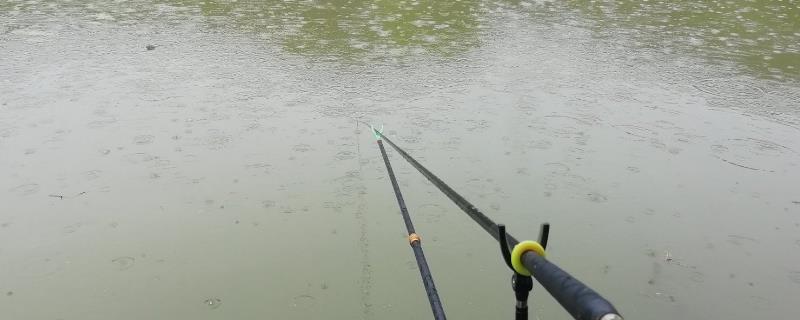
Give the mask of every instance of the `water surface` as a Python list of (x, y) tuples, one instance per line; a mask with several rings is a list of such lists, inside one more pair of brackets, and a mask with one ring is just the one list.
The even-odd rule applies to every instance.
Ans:
[[(430, 318), (430, 312), (379, 152), (368, 129), (356, 120), (384, 125), (390, 137), (519, 238), (535, 238), (539, 222), (553, 223), (549, 258), (612, 300), (628, 319), (789, 317), (800, 294), (800, 199), (795, 186), (800, 176), (799, 4), (793, 1), (242, 1), (0, 1), (0, 238), (0, 316), (10, 319), (115, 319), (174, 318), (385, 319)], [(453, 319), (512, 318), (513, 296), (497, 244), (400, 158), (390, 153), (448, 314)], [(568, 319), (568, 315), (537, 285), (531, 303), (538, 319)]]

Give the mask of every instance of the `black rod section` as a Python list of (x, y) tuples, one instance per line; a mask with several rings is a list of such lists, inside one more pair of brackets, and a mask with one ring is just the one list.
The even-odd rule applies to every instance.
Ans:
[[(449, 198), (496, 240), (500, 241), (500, 236), (498, 232), (497, 226), (498, 225), (462, 196), (414, 159), (390, 140), (384, 136), (379, 132), (375, 131), (405, 159)], [(517, 246), (518, 242), (513, 236), (507, 233), (507, 241), (511, 247)]]
[[(534, 278), (577, 320), (621, 320), (622, 318), (613, 306), (605, 299), (593, 290), (554, 264), (532, 252), (528, 252), (522, 255), (523, 265), (532, 273)], [(381, 137), (395, 150), (424, 176), (474, 220), (496, 240), (500, 242), (500, 233), (496, 223), (495, 223), (478, 209), (400, 148), (380, 132), (373, 130), (377, 136)], [(511, 234), (505, 233), (509, 248), (515, 247), (519, 243)]]
[(526, 268), (531, 272), (533, 276), (562, 306), (566, 310), (571, 314), (574, 319), (583, 320), (596, 320), (603, 319), (604, 316), (609, 316), (604, 319), (622, 319), (617, 311), (612, 304), (586, 285), (546, 259), (531, 251), (522, 255), (522, 261)]
[(376, 140), (380, 149), (398, 204), (409, 235), (409, 241), (415, 256), (422, 279), (435, 320), (445, 320), (446, 318), (443, 308), (422, 248), (421, 242), (416, 234), (408, 211), (387, 154), (381, 140)]

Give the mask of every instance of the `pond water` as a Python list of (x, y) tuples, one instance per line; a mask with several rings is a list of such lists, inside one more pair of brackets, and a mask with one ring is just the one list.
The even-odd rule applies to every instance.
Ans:
[[(195, 1), (191, 0), (85, 1), (0, 0), (0, 319), (388, 319), (431, 318), (430, 310), (381, 157), (366, 122), (386, 127), (383, 132), (519, 239), (536, 239), (540, 222), (552, 223), (548, 258), (610, 299), (627, 319), (789, 318), (800, 295), (800, 79), (800, 4), (796, 1), (357, 1)], [(453, 319), (512, 319), (514, 298), (496, 242), (394, 152), (388, 150), (448, 316)], [(531, 300), (533, 319), (569, 319), (569, 315), (536, 284)]]

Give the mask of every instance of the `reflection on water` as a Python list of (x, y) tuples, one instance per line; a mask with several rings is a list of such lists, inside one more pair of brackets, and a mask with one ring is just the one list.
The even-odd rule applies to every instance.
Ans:
[[(218, 28), (232, 27), (242, 31), (251, 32), (265, 41), (279, 43), (290, 53), (332, 58), (363, 59), (373, 56), (398, 58), (412, 54), (432, 54), (447, 56), (463, 52), (478, 45), (478, 31), (482, 26), (481, 9), (485, 4), (477, 0), (439, 1), (427, 0), (395, 1), (335, 0), (241, 1), (157, 0), (141, 2), (63, 1), (52, 3), (10, 0), (0, 2), (0, 8), (14, 19), (22, 13), (37, 13), (43, 16), (72, 14), (97, 21), (124, 24), (146, 21), (159, 20), (179, 23), (189, 17), (202, 16), (209, 27)], [(9, 32), (13, 23), (7, 26)]]
[(418, 55), (450, 56), (465, 52), (480, 45), (481, 39), (490, 36), (486, 30), (491, 23), (499, 19), (497, 13), (502, 10), (524, 13), (532, 20), (541, 23), (569, 23), (592, 29), (597, 37), (631, 39), (634, 46), (658, 49), (667, 53), (687, 54), (705, 58), (712, 63), (735, 63), (745, 72), (776, 79), (797, 78), (800, 73), (800, 4), (793, 1), (604, 1), (584, 0), (562, 1), (490, 1), (470, 0), (448, 1), (418, 0), (395, 1), (335, 0), (242, 1), (196, 0), (102, 1), (61, 1), (56, 2), (0, 0), (1, 14), (12, 18), (0, 28), (0, 35), (26, 26), (19, 18), (77, 15), (84, 19), (119, 24), (133, 24), (145, 22), (165, 22), (179, 24), (188, 19), (201, 19), (209, 28), (231, 28), (250, 33), (266, 42), (280, 45), (289, 53), (351, 61), (389, 60)]
[(564, 3), (592, 21), (599, 36), (614, 37), (622, 34), (632, 37), (642, 46), (660, 47), (668, 51), (675, 50), (704, 57), (715, 63), (733, 62), (759, 75), (776, 78), (797, 77), (800, 73), (800, 9), (798, 1), (723, 1), (719, 0), (687, 1), (636, 1), (632, 0), (610, 1), (578, 0)]
[(265, 38), (275, 40), (283, 44), (287, 51), (300, 54), (336, 57), (359, 57), (376, 52), (389, 53), (395, 57), (409, 50), (449, 55), (467, 50), (477, 44), (477, 29), (479, 25), (478, 0), (448, 1), (378, 1), (350, 0), (296, 1), (177, 1), (181, 5), (198, 6), (204, 16), (219, 18), (216, 22), (227, 24), (234, 23), (240, 28), (258, 33)]

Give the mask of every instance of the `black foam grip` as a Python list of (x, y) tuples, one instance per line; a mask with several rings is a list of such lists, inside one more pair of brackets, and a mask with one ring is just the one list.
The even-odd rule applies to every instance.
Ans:
[(534, 278), (576, 319), (581, 320), (598, 320), (608, 314), (618, 314), (613, 305), (593, 290), (554, 264), (536, 254), (535, 252), (530, 251), (522, 255), (521, 259), (526, 268), (532, 273)]

